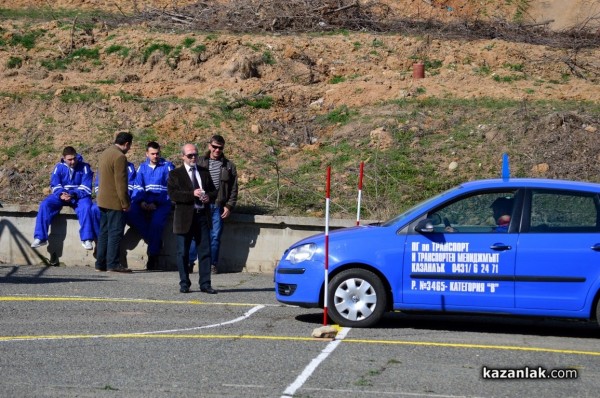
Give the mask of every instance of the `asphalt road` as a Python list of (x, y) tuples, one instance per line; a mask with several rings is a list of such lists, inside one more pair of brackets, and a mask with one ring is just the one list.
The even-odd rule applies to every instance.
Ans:
[[(595, 324), (583, 322), (492, 317), (389, 314), (378, 327), (369, 329), (340, 329), (336, 340), (311, 338), (312, 331), (322, 325), (322, 311), (285, 306), (275, 302), (272, 275), (239, 273), (213, 276), (213, 286), (220, 291), (216, 296), (198, 292), (197, 273), (190, 294), (179, 294), (176, 272), (135, 272), (131, 274), (98, 273), (87, 267), (52, 267), (0, 265), (0, 397), (161, 397), (184, 396), (215, 397), (471, 397), (597, 397), (600, 390), (600, 329)], [(497, 369), (527, 369), (530, 376), (541, 368), (548, 373), (554, 369), (577, 370), (577, 379), (490, 380), (483, 377), (485, 366), (489, 375), (502, 374)]]

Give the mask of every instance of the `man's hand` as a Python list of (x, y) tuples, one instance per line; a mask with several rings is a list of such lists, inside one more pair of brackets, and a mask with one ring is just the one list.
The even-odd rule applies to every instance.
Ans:
[(200, 188), (193, 190), (193, 192), (195, 197), (199, 198), (200, 201), (205, 204), (208, 203), (209, 203), (210, 200), (207, 194)]
[(71, 195), (67, 192), (62, 192), (60, 196), (60, 198), (62, 201), (69, 202), (71, 199)]
[(226, 207), (223, 208), (223, 213), (221, 214), (221, 218), (224, 219), (228, 217), (231, 213), (230, 209)]

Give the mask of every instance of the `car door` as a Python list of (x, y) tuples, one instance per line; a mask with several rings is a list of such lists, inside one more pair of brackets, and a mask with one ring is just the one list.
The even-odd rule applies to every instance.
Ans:
[[(466, 196), (428, 212), (423, 218), (431, 221), (434, 229), (430, 232), (418, 232), (413, 228), (409, 228), (404, 260), (403, 277), (403, 303), (427, 309), (458, 309), (514, 308), (514, 274), (516, 246), (518, 234), (512, 231), (516, 227), (503, 228), (499, 227), (491, 209), (492, 203), (499, 198), (514, 199), (515, 191), (495, 191)], [(511, 209), (513, 218), (510, 225), (518, 225), (518, 211)]]
[(577, 311), (583, 309), (592, 283), (597, 280), (600, 270), (600, 255), (599, 200), (597, 194), (579, 192), (536, 189), (528, 192), (526, 203), (524, 224), (527, 225), (520, 237), (516, 262), (515, 284), (516, 308)]

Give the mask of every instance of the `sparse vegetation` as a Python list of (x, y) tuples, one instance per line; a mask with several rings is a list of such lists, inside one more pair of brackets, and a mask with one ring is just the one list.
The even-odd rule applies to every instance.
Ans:
[(344, 82), (347, 79), (343, 76), (335, 75), (329, 81), (330, 84), (336, 84)]
[(115, 53), (124, 58), (128, 56), (129, 55), (130, 49), (127, 47), (121, 45), (113, 44), (106, 48), (105, 53), (108, 55)]
[[(154, 138), (162, 143), (163, 155), (177, 162), (179, 146), (188, 139), (203, 143), (210, 134), (221, 133), (228, 140), (228, 155), (237, 163), (240, 176), (239, 212), (322, 216), (325, 166), (333, 166), (331, 211), (340, 218), (356, 212), (356, 180), (359, 161), (366, 161), (362, 213), (365, 218), (383, 219), (396, 214), (416, 202), (468, 179), (497, 177), (502, 152), (510, 153), (513, 175), (533, 176), (536, 164), (549, 163), (544, 176), (599, 181), (600, 175), (593, 160), (600, 149), (593, 138), (600, 122), (598, 101), (586, 101), (581, 87), (594, 87), (600, 78), (596, 63), (599, 40), (582, 32), (561, 34), (509, 22), (527, 15), (511, 7), (510, 21), (499, 21), (496, 6), (487, 15), (478, 12), (474, 22), (453, 23), (400, 19), (369, 2), (359, 9), (346, 0), (319, 1), (319, 6), (335, 5), (334, 9), (314, 12), (316, 0), (283, 2), (263, 1), (258, 15), (248, 1), (212, 2), (199, 14), (197, 8), (180, 5), (176, 13), (156, 8), (92, 19), (89, 12), (73, 13), (47, 9), (48, 24), (36, 24), (33, 13), (2, 19), (8, 12), (0, 9), (0, 60), (5, 67), (0, 112), (6, 124), (0, 133), (6, 142), (0, 150), (0, 174), (32, 164), (53, 164), (67, 131), (91, 163), (117, 130), (130, 130), (139, 144)], [(39, 193), (47, 183), (47, 175), (33, 178), (35, 186), (0, 178), (0, 202), (25, 191)], [(421, 81), (409, 78), (414, 60), (425, 63), (426, 79)], [(555, 100), (559, 95), (564, 98), (577, 90), (576, 101)], [(377, 373), (363, 374), (361, 383), (370, 383)], [(137, 165), (144, 153), (130, 154)], [(526, 1), (512, 0), (515, 5), (528, 6)], [(459, 164), (453, 171), (448, 168), (450, 161)], [(234, 23), (233, 18), (244, 19), (245, 24)]]
[(21, 57), (15, 57), (11, 56), (6, 63), (6, 67), (10, 69), (19, 68), (22, 66), (23, 61)]
[(174, 47), (171, 45), (164, 43), (153, 43), (144, 49), (142, 57), (142, 63), (146, 63), (151, 55), (155, 52), (161, 52), (165, 56), (169, 56)]

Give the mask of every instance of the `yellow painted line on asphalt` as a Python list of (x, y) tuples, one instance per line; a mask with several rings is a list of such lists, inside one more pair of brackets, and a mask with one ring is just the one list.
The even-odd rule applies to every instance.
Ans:
[(135, 339), (139, 338), (166, 339), (223, 339), (236, 340), (240, 339), (255, 340), (302, 341), (312, 341), (316, 342), (331, 341), (331, 339), (323, 340), (310, 337), (280, 336), (243, 335), (222, 335), (208, 334), (204, 335), (194, 334), (165, 334), (121, 333), (119, 334), (93, 335), (50, 335), (28, 336), (0, 336), (0, 341), (40, 340), (75, 339)]
[[(311, 341), (315, 342), (332, 341), (328, 339), (319, 339), (311, 337), (251, 335), (177, 334), (151, 333), (143, 332), (141, 333), (94, 335), (51, 335), (29, 336), (0, 336), (0, 342), (7, 341), (24, 341), (70, 339), (94, 339), (103, 338), (110, 339), (143, 338), (184, 339), (236, 339), (286, 341)], [(538, 352), (593, 356), (600, 356), (600, 352), (549, 348), (475, 344), (432, 342), (422, 341), (376, 340), (344, 338), (343, 343), (350, 343), (396, 345), (477, 349)], [(270, 306), (264, 304), (203, 302), (198, 300), (188, 300), (184, 301), (174, 300), (141, 299), (121, 298), (79, 297), (81, 296), (65, 297), (37, 296), (0, 296), (0, 302), (37, 301), (69, 301), (92, 302), (127, 302), (132, 303), (206, 305), (247, 306)], [(337, 324), (333, 326), (339, 330)]]
[(197, 300), (185, 300), (187, 301), (171, 300), (145, 299), (117, 298), (82, 297), (79, 296), (69, 297), (32, 296), (0, 296), (0, 301), (11, 302), (40, 301), (57, 302), (61, 301), (66, 302), (70, 301), (77, 302), (118, 302), (141, 303), (161, 304), (212, 305), (243, 306), (248, 306), (253, 307), (261, 304), (243, 303), (204, 302)]
[[(11, 341), (24, 341), (70, 339), (175, 339), (200, 339), (243, 340), (288, 341), (330, 342), (332, 339), (321, 339), (310, 337), (288, 336), (246, 335), (191, 334), (168, 334), (120, 333), (118, 334), (94, 335), (50, 335), (28, 336), (0, 336), (0, 342)], [(493, 345), (449, 343), (414, 341), (386, 340), (351, 339), (349, 338), (343, 338), (342, 343), (376, 344), (381, 345), (398, 345), (455, 348), (497, 350), (522, 351), (589, 356), (600, 356), (600, 352), (594, 351), (587, 351), (564, 349), (556, 349), (540, 347), (528, 347)]]

